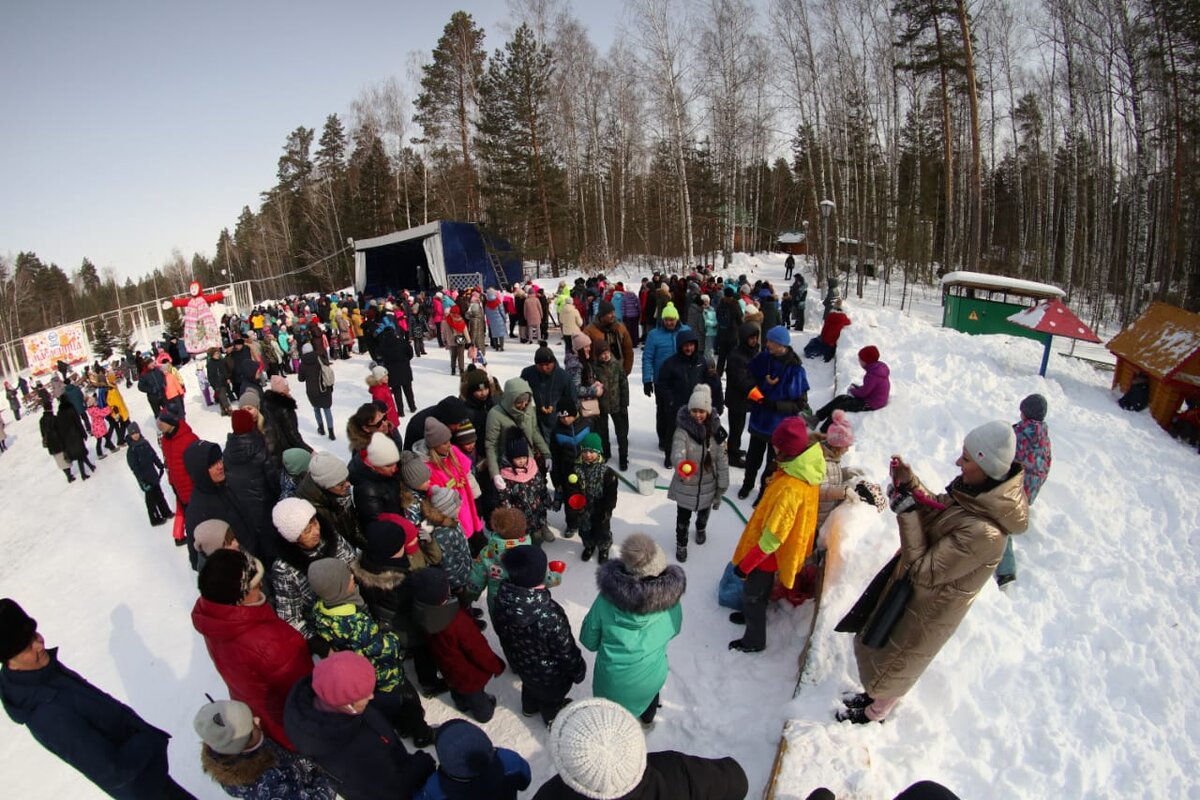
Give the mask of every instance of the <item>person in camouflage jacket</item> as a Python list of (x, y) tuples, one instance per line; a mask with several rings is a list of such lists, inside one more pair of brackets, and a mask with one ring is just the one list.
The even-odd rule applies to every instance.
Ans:
[[(526, 517), (519, 509), (502, 507), (493, 511), (490, 521), (490, 529), (485, 529), (488, 541), (473, 562), (469, 579), (469, 590), (477, 597), (486, 586), (488, 593), (488, 615), (494, 618), (495, 613), (494, 602), (500, 586), (509, 576), (502, 562), (502, 556), (511, 549), (524, 545), (534, 545), (535, 541), (527, 531)], [(560, 584), (562, 578), (559, 574), (548, 569), (545, 574), (544, 584), (550, 589)]]
[(507, 551), (501, 560), (508, 573), (508, 579), (501, 584), (496, 595), (492, 620), (508, 664), (522, 681), (522, 711), (527, 717), (539, 712), (548, 727), (568, 701), (566, 695), (572, 684), (582, 683), (586, 676), (586, 666), (564, 610), (552, 598), (544, 583), (548, 560), (543, 550), (532, 546), (520, 546)]
[(313, 612), (315, 633), (327, 641), (332, 649), (353, 651), (367, 658), (376, 670), (375, 697), (371, 703), (382, 712), (403, 736), (411, 737), (415, 746), (424, 747), (433, 741), (433, 732), (425, 720), (424, 711), (417, 692), (407, 678), (404, 668), (405, 652), (397, 635), (391, 631), (383, 631), (371, 616), (348, 567), (336, 557), (315, 561), (308, 569), (308, 579), (320, 599), (315, 602)]

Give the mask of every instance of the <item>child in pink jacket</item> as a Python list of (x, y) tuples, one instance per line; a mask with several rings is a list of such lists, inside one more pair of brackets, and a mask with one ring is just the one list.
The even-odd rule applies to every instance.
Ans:
[(452, 434), (449, 428), (431, 415), (425, 420), (424, 440), (413, 445), (413, 451), (424, 458), (431, 474), (430, 486), (443, 486), (458, 492), (462, 500), (458, 516), (465, 538), (470, 539), (484, 529), (483, 523), (479, 516), (475, 502), (482, 492), (474, 476), (471, 461), (459, 448), (451, 443)]
[(96, 440), (96, 454), (99, 459), (103, 459), (107, 456), (102, 450), (102, 446), (106, 444), (108, 452), (114, 452), (116, 449), (111, 442), (113, 429), (107, 422), (107, 418), (111, 415), (112, 411), (111, 407), (102, 407), (98, 405), (95, 397), (88, 395), (86, 402), (86, 411), (89, 418), (91, 431)]

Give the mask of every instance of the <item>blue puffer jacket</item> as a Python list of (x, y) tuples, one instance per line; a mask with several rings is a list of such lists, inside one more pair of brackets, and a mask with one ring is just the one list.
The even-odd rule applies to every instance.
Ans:
[(564, 687), (581, 682), (586, 676), (586, 666), (571, 630), (569, 621), (560, 605), (553, 600), (547, 588), (522, 588), (506, 580), (497, 591), (492, 619), (508, 664), (523, 681), (546, 687)]
[(789, 349), (782, 357), (775, 357), (765, 350), (756, 355), (749, 364), (749, 370), (764, 398), (763, 402), (751, 403), (749, 426), (751, 433), (769, 438), (776, 427), (787, 417), (797, 415), (808, 408), (807, 397), (809, 386), (804, 368), (799, 357), (793, 350)]
[(679, 333), (690, 330), (688, 326), (680, 322), (674, 331), (669, 331), (665, 329), (660, 321), (656, 327), (647, 334), (644, 345), (642, 357), (642, 384), (655, 382), (663, 363), (676, 352), (676, 340)]

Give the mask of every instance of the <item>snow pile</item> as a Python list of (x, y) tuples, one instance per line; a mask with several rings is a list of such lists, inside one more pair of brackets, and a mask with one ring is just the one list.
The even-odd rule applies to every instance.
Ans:
[[(1036, 390), (1049, 399), (1055, 465), (1033, 511), (1031, 530), (1018, 541), (1019, 580), (1006, 595), (988, 585), (954, 637), (889, 722), (881, 726), (842, 726), (831, 719), (840, 691), (858, 687), (849, 638), (831, 629), (897, 544), (894, 517), (860, 506), (850, 509), (837, 533), (808, 672), (797, 698), (791, 699), (812, 605), (774, 607), (769, 615), (768, 651), (752, 656), (726, 650), (741, 631), (716, 604), (716, 583), (743, 525), (728, 505), (712, 516), (707, 545), (689, 547), (683, 630), (669, 650), (671, 669), (649, 748), (738, 757), (750, 776), (752, 797), (769, 781), (780, 731), (795, 719), (776, 796), (799, 799), (822, 783), (853, 798), (887, 798), (919, 777), (941, 780), (966, 797), (1187, 797), (1197, 794), (1197, 677), (1193, 659), (1200, 577), (1195, 550), (1200, 525), (1194, 500), (1200, 459), (1166, 437), (1146, 414), (1128, 415), (1116, 407), (1105, 376), (1074, 360), (1057, 359), (1046, 381), (1035, 376), (1041, 348), (1035, 341), (965, 335), (937, 328), (936, 291), (930, 302), (907, 314), (846, 301), (853, 325), (844, 332), (836, 364), (808, 363), (814, 408), (861, 376), (854, 355), (865, 344), (877, 344), (892, 370), (893, 400), (885, 411), (853, 416), (858, 442), (846, 460), (882, 484), (889, 455), (900, 452), (932, 487), (949, 482), (965, 431), (989, 418), (1015, 420), (1019, 399)], [(106, 460), (93, 480), (69, 485), (40, 446), (36, 417), (9, 426), (9, 452), (1, 455), (0, 594), (20, 599), (64, 662), (174, 736), (170, 756), (176, 778), (200, 799), (224, 796), (201, 771), (191, 719), (207, 693), (226, 694), (188, 617), (196, 594), (194, 574), (164, 528), (151, 528), (122, 453)], [(3, 718), (0, 757), (12, 797), (96, 797), (96, 790)], [(495, 742), (524, 754), (533, 765), (534, 789), (552, 774), (541, 721), (520, 716), (517, 680), (508, 672), (490, 684), (501, 706), (485, 728)], [(290, 381), (301, 410), (301, 430), (311, 444), (345, 458), (344, 421), (366, 397), (366, 357), (337, 363), (334, 408), (340, 440), (320, 440), (300, 383)], [(645, 530), (673, 555), (675, 508), (660, 490), (645, 498), (623, 485), (614, 526), (615, 540)], [(594, 563), (581, 563), (578, 539), (550, 544), (547, 551), (570, 565), (563, 586), (553, 591), (577, 630), (595, 595)], [(630, 482), (638, 468), (655, 467), (663, 486), (670, 482), (653, 439), (653, 400), (641, 395), (640, 357), (633, 374)], [(445, 355), (435, 347), (414, 365), (418, 403), (423, 407), (458, 389)], [(771, 278), (783, 291), (783, 256), (737, 256), (727, 273)], [(191, 393), (187, 418), (201, 437), (224, 443), (229, 425)], [(510, 342), (505, 353), (488, 353), (492, 372), (503, 381), (531, 362), (534, 348)], [(817, 331), (820, 293), (810, 290), (809, 331), (793, 335), (797, 351)], [(134, 389), (123, 392), (143, 430), (153, 431), (144, 397)], [(458, 715), (441, 700), (425, 702), (432, 724)], [(572, 696), (590, 695), (590, 677)], [(630, 279), (652, 271), (629, 268)]]

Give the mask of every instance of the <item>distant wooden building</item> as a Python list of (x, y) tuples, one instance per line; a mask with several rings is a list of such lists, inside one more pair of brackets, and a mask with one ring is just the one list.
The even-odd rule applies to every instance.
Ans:
[(1148, 377), (1150, 388), (1150, 412), (1161, 427), (1168, 430), (1173, 416), (1186, 398), (1200, 398), (1200, 315), (1165, 303), (1153, 303), (1128, 327), (1116, 335), (1106, 347), (1118, 358), (1112, 386), (1128, 391), (1136, 374), (1141, 371)]
[(803, 231), (791, 231), (779, 234), (776, 239), (775, 246), (776, 251), (798, 256), (808, 254), (808, 245), (806, 235)]

